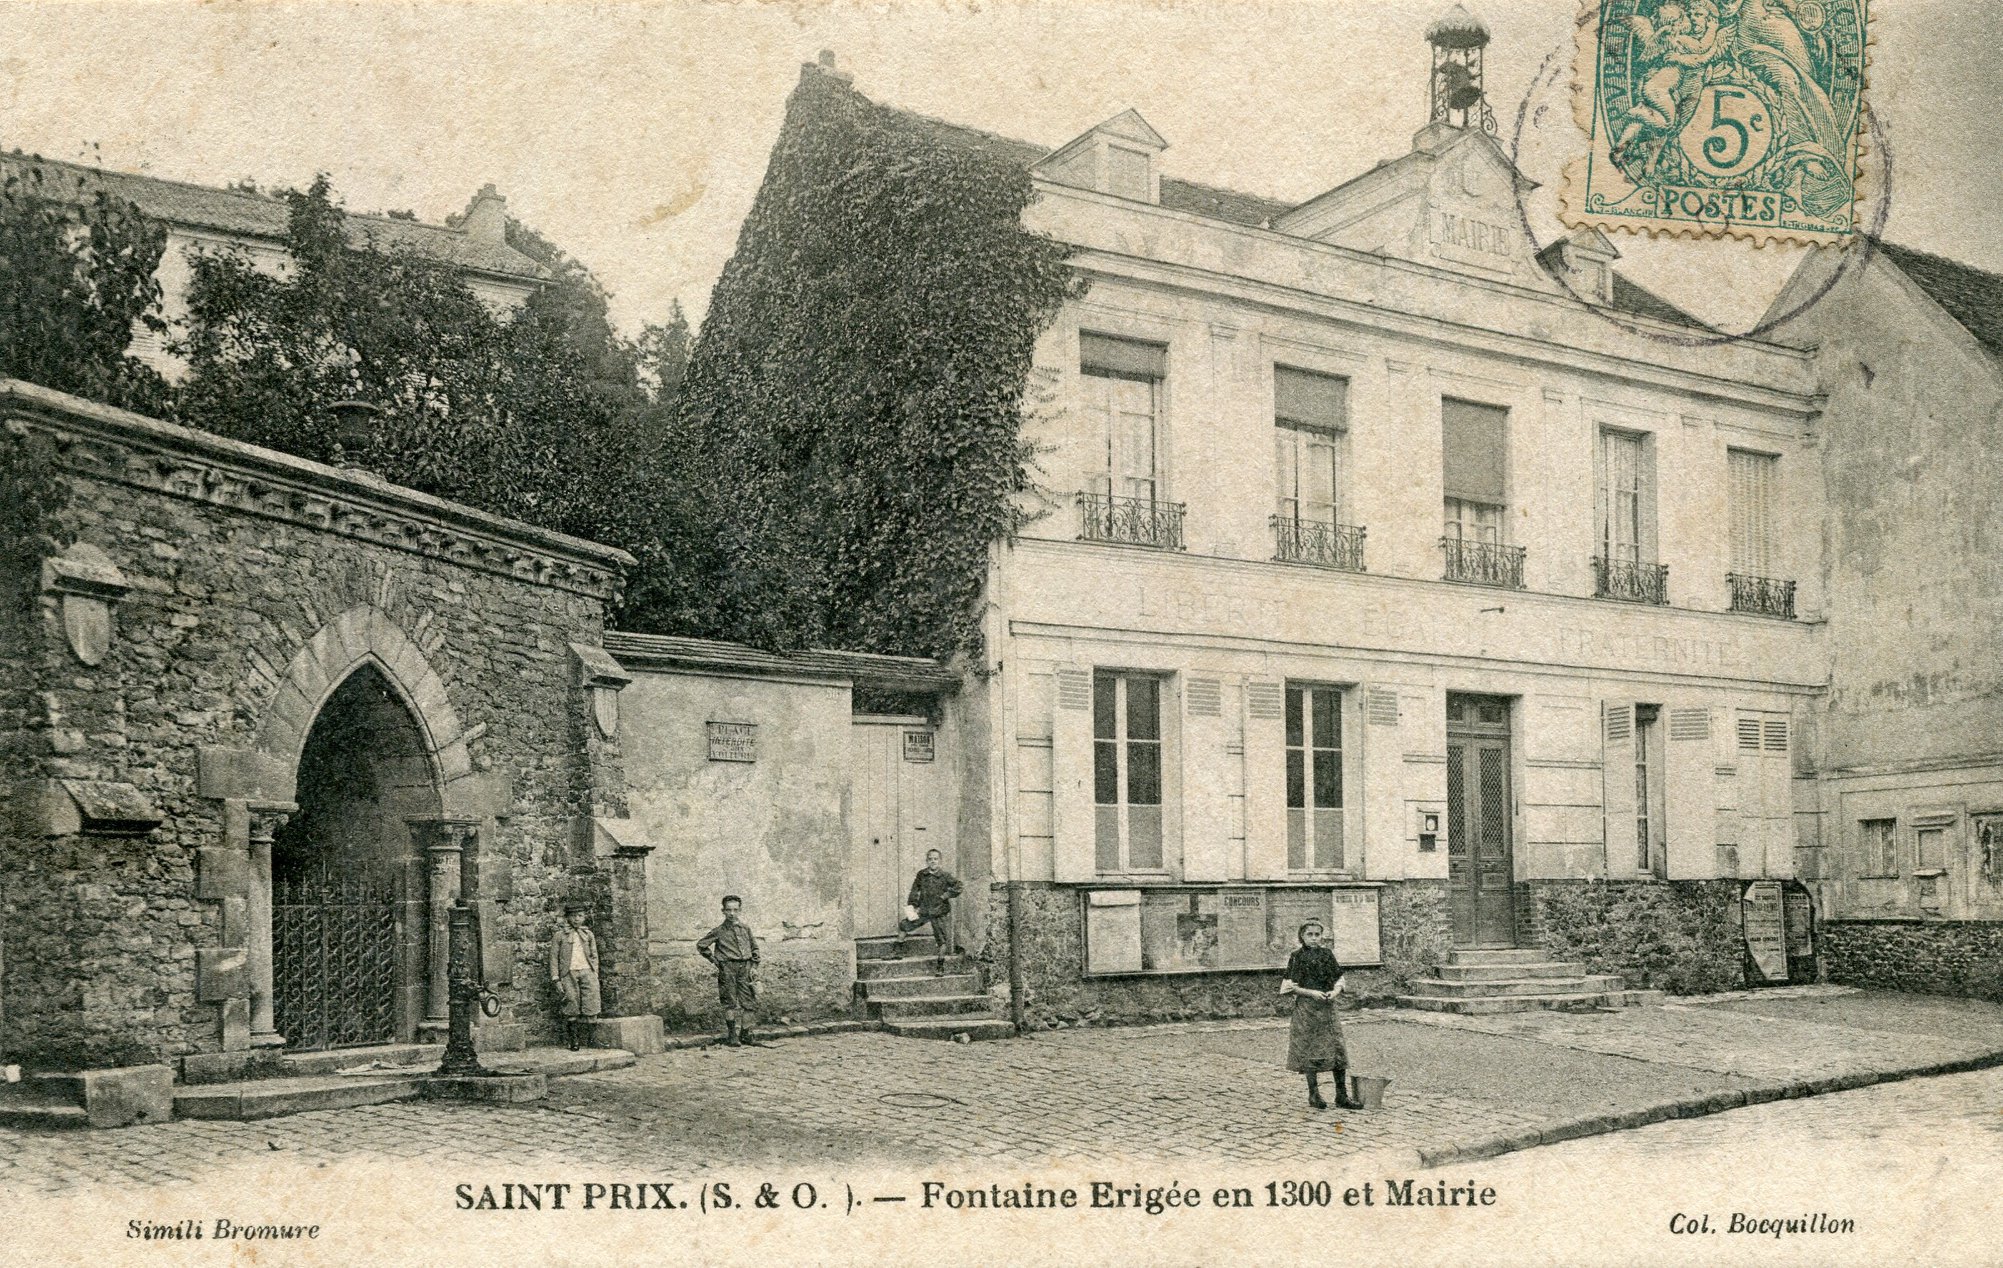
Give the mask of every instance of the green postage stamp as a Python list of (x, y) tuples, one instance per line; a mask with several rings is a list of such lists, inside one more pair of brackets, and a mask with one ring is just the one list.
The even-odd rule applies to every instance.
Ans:
[(1590, 148), (1568, 171), (1564, 191), (1565, 219), (1572, 224), (1678, 234), (1840, 244), (1855, 234), (1868, 42), (1866, 0), (1589, 0), (1580, 26), (1578, 105)]

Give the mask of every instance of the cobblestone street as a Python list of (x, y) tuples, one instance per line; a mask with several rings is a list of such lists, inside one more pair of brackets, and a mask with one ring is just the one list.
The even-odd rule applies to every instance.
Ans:
[(998, 1044), (955, 1045), (860, 1032), (779, 1041), (767, 1048), (675, 1050), (608, 1073), (553, 1080), (548, 1101), (517, 1107), (469, 1107), (413, 1101), (243, 1123), (186, 1121), (97, 1133), (0, 1133), (0, 1188), (56, 1193), (96, 1180), (172, 1185), (197, 1181), (234, 1161), (270, 1168), (369, 1159), (417, 1161), (442, 1166), (642, 1167), (677, 1172), (771, 1162), (902, 1168), (971, 1159), (996, 1167), (1125, 1161), (1232, 1166), (1417, 1155), (1597, 1115), (1628, 1113), (1672, 1102), (2003, 1053), (2003, 1010), (1991, 1005), (1823, 990), (1584, 1014), (1544, 1012), (1478, 1018), (1372, 1010), (1347, 1020), (1354, 1069), (1394, 1078), (1385, 1109), (1366, 1113), (1308, 1109), (1301, 1079), (1281, 1069), (1287, 1033), (1281, 1020), (1056, 1032)]
[[(1004, 1237), (1016, 1262), (1205, 1262), (1205, 1236), (1261, 1239), (1278, 1261), (1398, 1246), (1409, 1262), (1463, 1262), (1471, 1244), (1490, 1262), (1869, 1262), (1901, 1244), (1914, 1218), (1937, 1231), (1932, 1262), (1977, 1262), (1974, 1220), (1998, 1215), (1988, 1188), (2003, 1159), (2003, 1070), (1907, 1078), (1923, 1068), (2003, 1060), (2003, 1007), (1820, 988), (1679, 1001), (1667, 1007), (1471, 1018), (1371, 1010), (1346, 1021), (1355, 1068), (1395, 1079), (1381, 1112), (1311, 1111), (1299, 1079), (1280, 1068), (1287, 1034), (1278, 1019), (1063, 1031), (1002, 1043), (959, 1045), (864, 1032), (782, 1040), (767, 1048), (675, 1050), (614, 1071), (555, 1080), (541, 1104), (486, 1108), (413, 1101), (240, 1123), (184, 1121), (105, 1132), (0, 1133), (0, 1189), (44, 1264), (87, 1263), (128, 1243), (134, 1226), (226, 1214), (325, 1221), (334, 1240), (284, 1262), (343, 1263), (374, 1257), (382, 1228), (454, 1228), (451, 1253), (427, 1262), (603, 1262), (652, 1255), (665, 1236), (706, 1262), (755, 1261), (758, 1233), (808, 1238), (824, 1262), (872, 1262), (896, 1241)], [(726, 1181), (741, 1194), (811, 1180), (803, 1209), (737, 1210), (668, 1225), (632, 1213), (469, 1212), (460, 1185), (674, 1181), (677, 1200), (709, 1201), (706, 1182)], [(1203, 1186), (1205, 1210), (1162, 1215), (995, 1214), (970, 1224), (923, 1200), (923, 1184), (1087, 1187), (1105, 1176), (1124, 1183)], [(1343, 1204), (1345, 1188), (1417, 1175), (1439, 1153), (1464, 1158), (1429, 1173), (1448, 1185), (1492, 1187), (1492, 1208), (1425, 1214)], [(1734, 1213), (1795, 1218), (1817, 1211), (1859, 1223), (1854, 1237), (1779, 1241), (1722, 1235)], [(1327, 1181), (1327, 1199), (1286, 1213), (1269, 1210), (1270, 1180)], [(1710, 1215), (1718, 1237), (1671, 1233), (1671, 1217)], [(1218, 1210), (1225, 1184), (1242, 1185), (1258, 1210)], [(154, 1247), (171, 1262), (203, 1263), (198, 1246)], [(1539, 1148), (1540, 1134), (1577, 1135), (1583, 1122), (1602, 1135)], [(1812, 1097), (1833, 1080), (1900, 1080)], [(1718, 1114), (1721, 1104), (1788, 1096)]]

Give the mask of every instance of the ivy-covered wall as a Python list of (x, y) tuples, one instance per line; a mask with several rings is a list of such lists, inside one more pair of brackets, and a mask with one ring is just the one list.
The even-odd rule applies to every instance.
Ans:
[(1739, 988), (1745, 985), (1737, 881), (1661, 881), (1537, 880), (1520, 884), (1517, 890), (1518, 945), (1541, 947), (1557, 959), (1583, 962), (1591, 973), (1619, 973), (1627, 987), (1688, 994)]
[(685, 378), (674, 451), (684, 463), (685, 496), (658, 537), (668, 560), (643, 560), (625, 610), (649, 623), (781, 648), (816, 646), (946, 657), (980, 646), (979, 605), (991, 545), (1017, 528), (1016, 495), (1029, 489), (1031, 452), (1021, 436), (1022, 402), (1034, 341), (1075, 288), (1063, 246), (1022, 229), (1021, 215), (1034, 193), (1020, 162), (947, 140), (924, 120), (868, 102), (841, 75), (809, 65), (793, 94), (760, 191), (716, 288)]

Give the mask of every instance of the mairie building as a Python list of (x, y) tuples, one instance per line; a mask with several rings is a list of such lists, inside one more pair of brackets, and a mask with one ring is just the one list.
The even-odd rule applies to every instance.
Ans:
[[(1085, 290), (1040, 338), (1029, 390), (1048, 512), (993, 556), (985, 665), (959, 704), (960, 739), (986, 815), (963, 821), (958, 865), (988, 879), (984, 955), (1020, 980), (1036, 1012), (1062, 1019), (1259, 1008), (1304, 919), (1323, 919), (1365, 991), (1404, 992), (1457, 949), (1538, 948), (1643, 986), (1709, 990), (1746, 982), (1745, 883), (1770, 880), (1800, 925), (1813, 918), (1796, 860), (1823, 832), (1812, 747), (1830, 676), (1824, 385), (1810, 347), (1720, 334), (1620, 275), (1617, 245), (1593, 230), (1540, 242), (1522, 209), (1529, 183), (1498, 144), (1485, 110), (1438, 98), (1407, 152), (1298, 205), (1199, 186), (1164, 174), (1165, 138), (1129, 109), (1053, 150), (935, 123), (933, 135), (1026, 167), (1037, 191), (1024, 225), (1068, 245)], [(1474, 62), (1487, 33), (1461, 13), (1434, 27), (1435, 61)], [(805, 71), (815, 89), (855, 91), (826, 61)]]

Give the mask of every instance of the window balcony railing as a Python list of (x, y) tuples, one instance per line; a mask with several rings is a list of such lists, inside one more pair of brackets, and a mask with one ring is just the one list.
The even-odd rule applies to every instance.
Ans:
[(1526, 548), (1448, 537), (1443, 537), (1440, 542), (1445, 555), (1444, 580), (1518, 589), (1524, 588), (1523, 568)]
[(1076, 495), (1081, 514), (1080, 540), (1129, 544), (1169, 550), (1184, 550), (1183, 531), (1184, 505), (1150, 499), (1086, 492)]
[(1282, 561), (1308, 563), (1341, 570), (1365, 572), (1364, 557), (1365, 528), (1274, 515), (1271, 522), (1275, 537), (1275, 558)]
[(1594, 557), (1595, 597), (1658, 605), (1667, 605), (1668, 565)]
[(1730, 611), (1791, 619), (1795, 618), (1795, 600), (1796, 582), (1742, 573), (1729, 573), (1727, 577), (1730, 593)]

